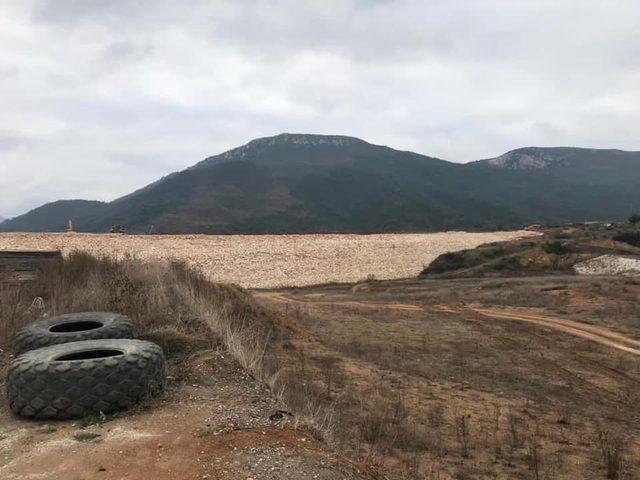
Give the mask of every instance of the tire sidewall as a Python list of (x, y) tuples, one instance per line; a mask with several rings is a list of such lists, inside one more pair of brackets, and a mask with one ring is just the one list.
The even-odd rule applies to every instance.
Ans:
[[(19, 355), (29, 351), (53, 345), (88, 340), (114, 338), (135, 338), (135, 330), (133, 324), (129, 318), (120, 314), (105, 312), (83, 312), (52, 317), (32, 322), (17, 333), (14, 340), (14, 354)], [(67, 332), (52, 332), (51, 330), (54, 326), (70, 324), (78, 322), (99, 322), (101, 326), (91, 329)]]

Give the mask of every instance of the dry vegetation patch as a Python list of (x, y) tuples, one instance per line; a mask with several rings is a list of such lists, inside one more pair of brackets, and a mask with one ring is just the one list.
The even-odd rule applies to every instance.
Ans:
[[(349, 461), (331, 452), (316, 439), (332, 437), (331, 411), (320, 382), (307, 384), (281, 368), (281, 361), (289, 356), (287, 349), (296, 326), (282, 322), (256, 305), (248, 293), (235, 286), (212, 283), (201, 274), (182, 263), (144, 262), (131, 258), (96, 258), (84, 253), (71, 253), (58, 264), (46, 266), (34, 283), (0, 283), (0, 370), (4, 370), (11, 358), (11, 344), (14, 333), (25, 324), (42, 316), (81, 311), (116, 311), (132, 317), (141, 337), (155, 341), (163, 347), (168, 360), (170, 388), (159, 404), (142, 405), (143, 409), (158, 412), (160, 424), (154, 423), (153, 416), (131, 419), (131, 424), (153, 432), (127, 438), (126, 442), (138, 439), (143, 444), (127, 452), (145, 457), (138, 461), (118, 456), (114, 463), (113, 449), (119, 447), (111, 430), (73, 432), (76, 443), (88, 443), (114, 464), (108, 467), (123, 474), (142, 475), (145, 468), (162, 473), (158, 478), (171, 478), (154, 459), (156, 438), (178, 430), (177, 441), (187, 463), (174, 467), (185, 475), (206, 458), (210, 469), (202, 472), (227, 472), (225, 479), (248, 478), (240, 473), (267, 469), (261, 478), (296, 478), (300, 472), (319, 478), (364, 478), (364, 466), (352, 467)], [(0, 435), (0, 468), (17, 478), (36, 473), (46, 478), (62, 478), (43, 473), (43, 462), (51, 462), (50, 453), (41, 449), (40, 441), (24, 434), (32, 424), (14, 427), (4, 397), (0, 405), (0, 431), (19, 436), (22, 448), (16, 451), (11, 441)], [(84, 450), (70, 453), (56, 468), (87, 471), (81, 463), (92, 462), (92, 455)], [(246, 464), (235, 473), (220, 468), (219, 459), (229, 457), (230, 447)], [(108, 418), (88, 419), (80, 424), (89, 427), (112, 421), (124, 429), (128, 426), (127, 413)], [(56, 428), (46, 430), (57, 438), (51, 442), (62, 442), (57, 437), (69, 434), (66, 422), (60, 422)], [(296, 433), (263, 427), (280, 425), (275, 421), (298, 427)], [(271, 420), (277, 402), (283, 412), (294, 411), (294, 416), (283, 413), (281, 418)], [(195, 420), (203, 423), (185, 438), (183, 430)], [(210, 401), (223, 397), (217, 411), (206, 414)], [(219, 376), (227, 369), (237, 378), (225, 380)], [(206, 418), (217, 418), (215, 425), (208, 426)], [(21, 456), (33, 441), (32, 452)], [(225, 355), (234, 358), (231, 368)], [(200, 474), (181, 478), (202, 478)], [(23, 463), (12, 461), (16, 455)], [(209, 439), (206, 445), (197, 444)]]
[[(632, 278), (600, 279), (554, 276), (548, 278), (371, 281), (352, 286), (325, 286), (257, 293), (259, 300), (302, 324), (314, 341), (296, 344), (300, 360), (288, 366), (302, 377), (311, 374), (327, 388), (324, 395), (333, 399), (336, 435), (360, 444), (354, 455), (390, 474), (411, 479), (487, 478), (514, 479), (636, 478), (640, 471), (636, 390), (640, 382), (640, 356), (566, 331), (565, 324), (610, 334), (636, 343), (640, 291)], [(331, 369), (317, 359), (331, 357)]]
[[(543, 235), (519, 239), (514, 241), (490, 243), (466, 250), (448, 252), (438, 257), (423, 270), (422, 276), (432, 278), (472, 278), (484, 276), (498, 276), (505, 277), (539, 275), (584, 273), (595, 274), (617, 274), (623, 272), (637, 273), (640, 250), (637, 239), (640, 234), (636, 226), (627, 224), (596, 224), (592, 225), (547, 228)], [(635, 259), (623, 258), (634, 255)]]

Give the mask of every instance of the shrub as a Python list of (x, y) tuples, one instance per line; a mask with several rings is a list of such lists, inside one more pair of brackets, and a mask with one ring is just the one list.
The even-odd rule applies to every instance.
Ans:
[(74, 435), (73, 437), (76, 441), (81, 442), (88, 442), (93, 441), (99, 438), (100, 434), (95, 433), (91, 432), (79, 432), (75, 434)]
[(640, 223), (640, 213), (636, 212), (635, 212), (629, 217), (628, 222), (632, 224), (636, 224)]
[(561, 242), (557, 241), (548, 241), (543, 244), (542, 248), (547, 254), (562, 255), (569, 253), (570, 249), (567, 245)]
[(494, 262), (493, 266), (496, 271), (505, 271), (503, 270), (512, 271), (516, 271), (521, 269), (522, 265), (518, 258), (514, 257), (503, 257)]
[(502, 245), (496, 244), (489, 244), (474, 249), (464, 250), (456, 252), (449, 252), (441, 255), (423, 270), (422, 274), (438, 274), (475, 267), (485, 262), (498, 257), (506, 253), (505, 249)]
[(616, 480), (623, 478), (624, 466), (624, 453), (627, 440), (624, 436), (617, 432), (613, 432), (601, 429), (598, 433), (598, 444), (600, 448), (601, 456), (606, 472), (606, 478), (612, 480)]
[(633, 246), (640, 247), (640, 231), (636, 231), (634, 232), (625, 232), (617, 235), (612, 238), (616, 241), (623, 242)]
[(448, 252), (438, 257), (425, 269), (423, 273), (434, 273), (436, 274), (459, 269), (468, 268), (474, 264), (470, 261), (469, 251), (462, 251), (460, 252)]
[(466, 415), (461, 415), (456, 418), (455, 423), (455, 427), (456, 435), (457, 439), (460, 444), (462, 458), (470, 458), (471, 442), (470, 427), (469, 422), (470, 417)]

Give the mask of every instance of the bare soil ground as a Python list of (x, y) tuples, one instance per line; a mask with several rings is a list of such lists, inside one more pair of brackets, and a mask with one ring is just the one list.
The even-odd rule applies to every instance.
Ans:
[(361, 235), (339, 234), (271, 235), (144, 235), (33, 233), (0, 233), (0, 250), (60, 250), (66, 254), (72, 251), (84, 251), (93, 255), (118, 257), (133, 256), (142, 260), (179, 260), (197, 268), (212, 281), (234, 283), (244, 287), (263, 288), (294, 285), (298, 286), (331, 282), (354, 282), (371, 276), (382, 279), (402, 278), (416, 276), (424, 266), (444, 252), (473, 248), (483, 243), (508, 240), (532, 234), (528, 232), (501, 232), (481, 233), (446, 232), (423, 234), (381, 234)]
[(7, 480), (45, 479), (58, 480), (147, 479), (169, 480), (204, 479), (246, 480), (250, 478), (270, 480), (289, 479), (369, 479), (359, 466), (343, 458), (314, 437), (310, 431), (296, 427), (296, 417), (285, 416), (282, 420), (270, 421), (270, 416), (283, 408), (265, 387), (251, 378), (222, 348), (211, 350), (201, 350), (178, 362), (172, 362), (169, 387), (165, 395), (137, 411), (87, 425), (81, 422), (52, 422), (48, 424), (18, 419), (10, 415), (4, 402), (0, 406), (0, 478)]

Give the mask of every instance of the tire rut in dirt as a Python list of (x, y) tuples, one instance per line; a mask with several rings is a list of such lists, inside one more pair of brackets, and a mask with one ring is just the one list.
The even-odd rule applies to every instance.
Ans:
[(7, 380), (7, 394), (11, 410), (20, 416), (37, 419), (61, 419), (80, 418), (91, 414), (108, 413), (128, 408), (162, 391), (165, 383), (165, 363), (162, 351), (158, 345), (146, 341), (126, 339), (108, 339), (104, 340), (92, 340), (52, 346), (30, 351), (14, 359), (10, 364)]
[(25, 352), (52, 345), (88, 340), (101, 339), (135, 338), (135, 330), (133, 324), (128, 317), (114, 313), (100, 312), (86, 312), (62, 315), (32, 322), (17, 333), (14, 342), (14, 354), (19, 355)]

